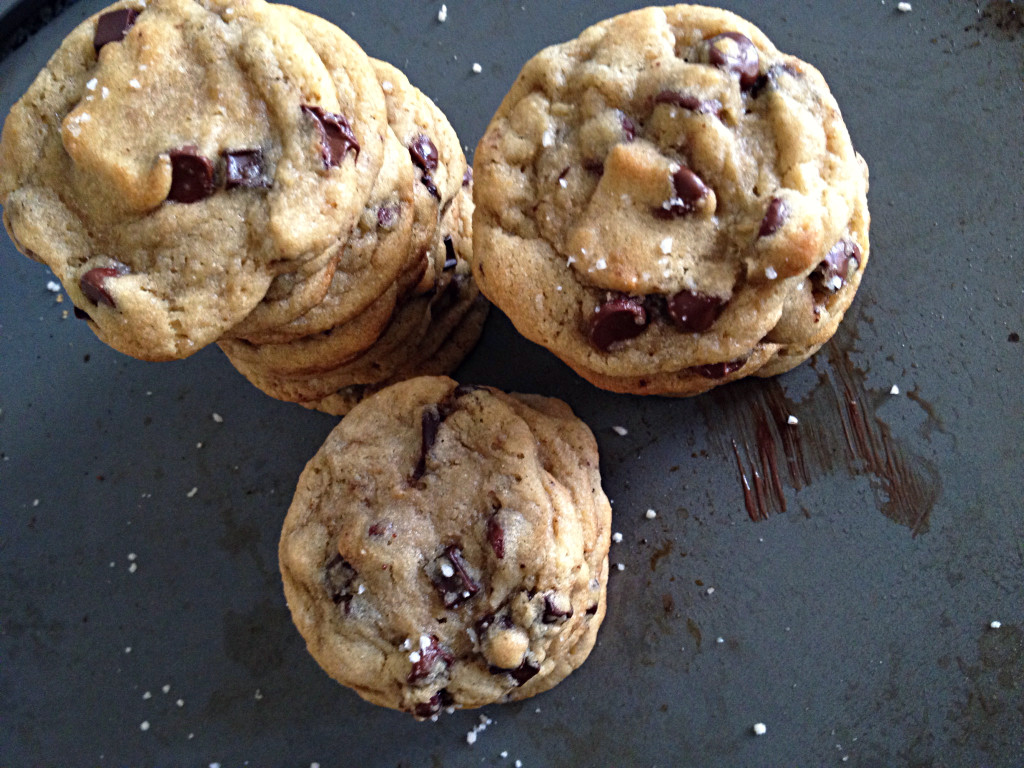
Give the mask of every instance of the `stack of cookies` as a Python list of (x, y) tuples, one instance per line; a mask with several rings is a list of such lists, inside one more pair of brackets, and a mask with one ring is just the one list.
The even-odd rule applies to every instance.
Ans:
[(869, 256), (866, 164), (854, 150), (838, 107), (820, 73), (810, 64), (780, 52), (759, 29), (730, 12), (690, 5), (642, 9), (596, 24), (572, 41), (546, 49), (526, 64), (479, 143), (475, 158), (477, 176), (474, 269), (480, 288), (527, 337), (551, 350), (590, 382), (609, 390), (642, 394), (692, 395), (746, 375), (777, 375), (802, 362), (832, 336), (854, 297)]
[(126, 0), (83, 22), (72, 32), (7, 119), (0, 148), (0, 195), (6, 227), (21, 251), (49, 266), (64, 285), (80, 316), (110, 346), (144, 360), (179, 360), (218, 340), (237, 367), (258, 386), (277, 397), (342, 414), (368, 390), (421, 371), (447, 372), (455, 366), (478, 338), (486, 308), (470, 278), (472, 179), (457, 137), (443, 114), (396, 69), (370, 58), (337, 27), (315, 16), (260, 0)]
[(532, 696), (554, 686), (582, 663), (590, 653), (605, 612), (611, 508), (601, 486), (596, 442), (590, 431), (562, 401), (532, 395), (507, 395), (491, 388), (459, 386), (445, 377), (420, 377), (394, 385), (363, 401), (337, 426), (303, 472), (283, 527), (279, 553), (285, 592), (295, 622), (314, 658), (329, 674), (370, 701), (427, 718), (448, 707), (469, 708)]

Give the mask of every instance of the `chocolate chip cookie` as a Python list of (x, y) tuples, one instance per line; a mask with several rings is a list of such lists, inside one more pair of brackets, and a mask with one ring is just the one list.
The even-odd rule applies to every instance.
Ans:
[(809, 64), (782, 53), (751, 23), (722, 10), (683, 5), (639, 10), (596, 24), (575, 40), (546, 49), (526, 64), (477, 147), (474, 271), (482, 291), (507, 314), (522, 334), (551, 350), (591, 382), (613, 391), (687, 396), (746, 375), (774, 375), (799, 364), (831, 336), (852, 301), (868, 261), (867, 167), (853, 148), (838, 107), (820, 73)]
[(553, 686), (581, 664), (589, 654), (604, 615), (611, 508), (601, 488), (596, 443), (588, 428), (560, 401), (528, 395), (507, 395), (488, 388), (462, 387), (444, 377), (422, 377), (392, 386), (363, 401), (341, 422), (303, 472), (283, 527), (279, 550), (284, 589), (294, 621), (314, 658), (331, 676), (371, 702), (428, 718), (449, 707), (466, 708), (529, 697)]
[(328, 67), (300, 31), (264, 2), (157, 0), (147, 3), (128, 0), (89, 18), (71, 33), (8, 117), (0, 144), (0, 197), (6, 226), (21, 250), (51, 267), (97, 334), (113, 347), (142, 359), (160, 360), (184, 357), (213, 341), (247, 315), (266, 293), (276, 275), (291, 272), (344, 242), (363, 209), (382, 162), (386, 106), (370, 62), (354, 43), (347, 47), (345, 65)]

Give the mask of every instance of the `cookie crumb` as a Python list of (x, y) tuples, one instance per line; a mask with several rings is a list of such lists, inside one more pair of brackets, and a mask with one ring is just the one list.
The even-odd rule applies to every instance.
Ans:
[(211, 415), (212, 420), (216, 423), (223, 423), (223, 417), (219, 414), (215, 412)]
[(912, 6), (910, 2), (899, 2), (897, 5), (897, 10), (904, 13), (908, 13), (912, 11)]
[(474, 62), (472, 65), (472, 69), (473, 73), (478, 74), (482, 72), (482, 67), (478, 62)]
[(889, 394), (892, 395), (898, 395), (900, 394), (900, 390), (898, 386), (894, 384), (891, 388)]
[(625, 436), (628, 434), (628, 430), (622, 426), (612, 426), (612, 430), (619, 436)]
[(991, 629), (1000, 629), (1002, 625), (1000, 621), (996, 620), (992, 620), (989, 625)]
[(789, 415), (787, 421), (788, 425), (796, 425), (800, 422), (799, 421), (797, 417), (793, 415)]
[(442, 4), (439, 10), (437, 15), (437, 19), (439, 23), (443, 23), (447, 20), (448, 10), (446, 5)]
[(611, 539), (613, 543), (621, 543), (623, 539), (623, 535), (619, 531), (612, 534)]
[(767, 729), (764, 723), (759, 722), (754, 724), (753, 731), (756, 736), (761, 736), (765, 734)]
[(648, 509), (645, 514), (646, 519), (651, 520), (656, 518), (658, 513), (653, 509)]

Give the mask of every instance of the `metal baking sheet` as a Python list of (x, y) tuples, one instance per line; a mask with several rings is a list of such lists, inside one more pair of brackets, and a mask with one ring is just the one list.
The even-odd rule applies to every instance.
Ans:
[[(624, 541), (613, 546), (608, 616), (590, 660), (556, 689), (528, 701), (481, 710), (491, 722), (466, 743), (482, 712), (460, 712), (431, 724), (366, 704), (319, 672), (289, 620), (275, 563), (279, 528), (298, 474), (337, 420), (267, 398), (245, 382), (214, 347), (177, 363), (145, 364), (101, 345), (48, 286), (49, 272), (0, 242), (0, 765), (110, 765), (528, 766), (1021, 766), (1024, 762), (1024, 517), (1021, 512), (1024, 237), (1024, 52), (1019, 5), (991, 0), (916, 0), (906, 13), (892, 0), (851, 3), (737, 0), (724, 4), (762, 27), (779, 47), (819, 66), (839, 100), (856, 146), (870, 164), (873, 258), (859, 295), (837, 338), (809, 363), (776, 380), (744, 382), (689, 400), (617, 396), (591, 387), (493, 313), (479, 347), (459, 372), (460, 380), (562, 397), (593, 428), (601, 445), (604, 482)], [(471, 150), (522, 64), (542, 46), (572, 38), (592, 22), (635, 6), (625, 2), (447, 2), (447, 21), (438, 22), (439, 2), (389, 3), (361, 1), (297, 3), (340, 24), (373, 55), (392, 61), (441, 106)], [(5, 114), (69, 30), (104, 2), (79, 0), (48, 21), (34, 3), (1, 3), (0, 37), (28, 39), (0, 60), (0, 113)]]

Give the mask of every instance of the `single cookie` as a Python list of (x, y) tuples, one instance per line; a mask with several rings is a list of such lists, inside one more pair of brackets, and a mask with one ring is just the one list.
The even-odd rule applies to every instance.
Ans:
[(386, 107), (370, 63), (353, 42), (347, 46), (345, 68), (328, 68), (300, 32), (274, 14), (263, 0), (235, 1), (154, 0), (118, 3), (82, 23), (67, 38), (8, 116), (0, 143), (0, 197), (6, 226), (20, 250), (51, 267), (99, 337), (119, 350), (143, 359), (164, 360), (190, 355), (240, 321), (261, 300), (276, 275), (291, 271), (345, 240), (362, 211), (382, 162)]
[(634, 11), (590, 27), (576, 40), (544, 50), (526, 64), (477, 147), (474, 272), (482, 291), (508, 315), (521, 333), (549, 349), (597, 386), (626, 392), (686, 395), (747, 374), (772, 375), (798, 364), (830, 337), (853, 299), (868, 259), (867, 167), (854, 150), (838, 108), (818, 70), (777, 50), (755, 26), (724, 10), (682, 5)]
[(457, 385), (448, 378), (423, 377), (392, 386), (361, 403), (335, 429), (302, 474), (282, 531), (279, 554), (285, 593), (294, 620), (312, 655), (327, 673), (369, 701), (427, 718), (447, 707), (466, 708), (529, 697), (552, 687), (587, 659), (604, 613), (611, 508), (601, 488), (596, 444), (591, 433), (561, 401)]

